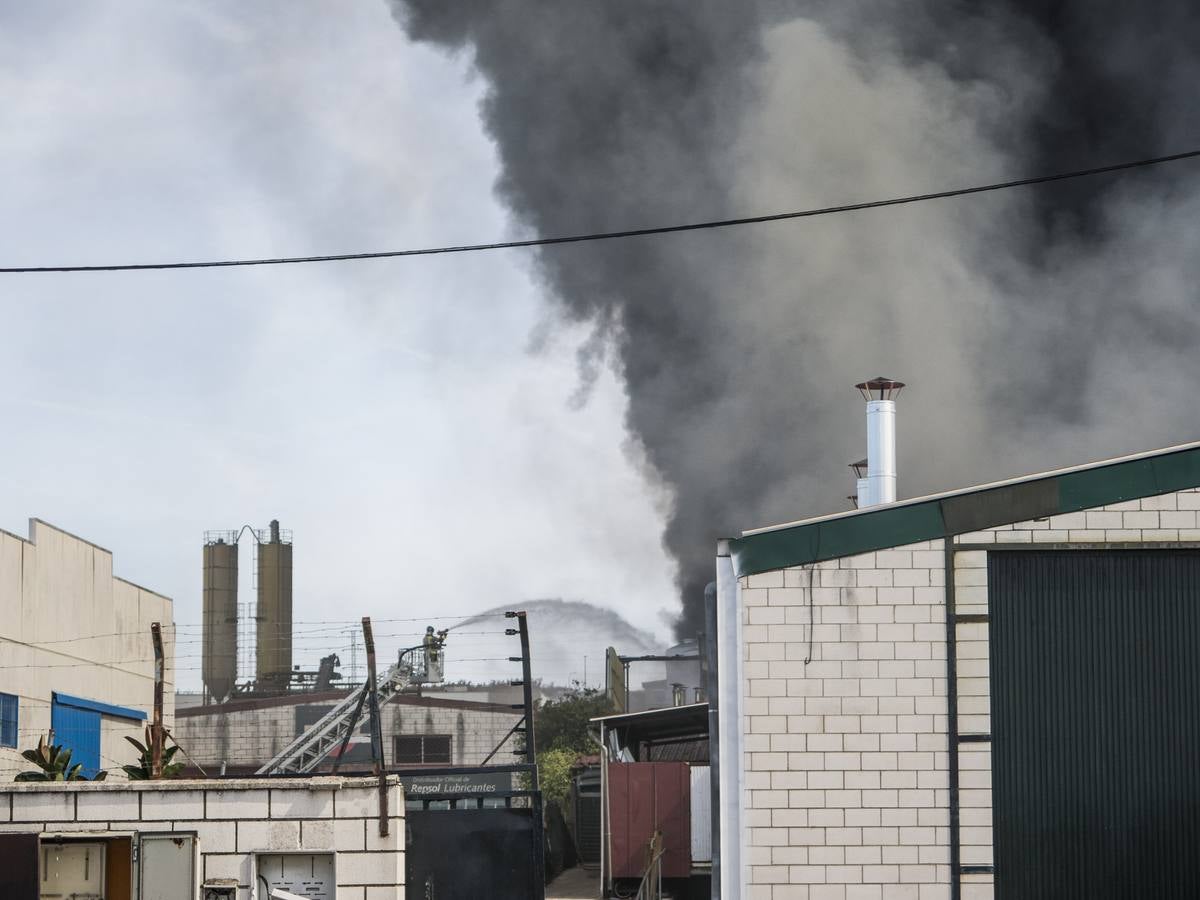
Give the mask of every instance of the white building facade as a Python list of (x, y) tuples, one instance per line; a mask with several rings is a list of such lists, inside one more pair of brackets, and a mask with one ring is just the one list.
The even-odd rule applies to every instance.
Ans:
[(153, 707), (154, 667), (151, 623), (161, 623), (165, 655), (164, 719), (169, 727), (173, 722), (173, 612), (171, 599), (113, 575), (112, 552), (34, 518), (27, 538), (0, 531), (0, 781), (10, 781), (15, 773), (31, 767), (19, 755), (53, 730), (56, 742), (72, 746), (74, 761), (82, 762), (90, 773), (103, 768), (121, 777), (120, 764), (136, 763), (136, 753), (123, 737), (142, 735)]
[[(1156, 719), (1153, 711), (1198, 688), (1191, 660), (1200, 598), (1200, 473), (1200, 444), (743, 534), (719, 559), (721, 718), (722, 766), (722, 896), (772, 900), (944, 900), (1046, 896), (1195, 896), (1186, 868), (1164, 874), (1153, 853), (1199, 838), (1191, 814), (1200, 796), (1181, 760), (1193, 759), (1200, 715), (1183, 701)], [(1141, 886), (1125, 895), (1125, 878)]]

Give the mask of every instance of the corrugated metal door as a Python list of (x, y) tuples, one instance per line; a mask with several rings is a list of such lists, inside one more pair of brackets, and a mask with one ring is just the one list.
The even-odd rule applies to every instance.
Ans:
[(54, 741), (72, 750), (71, 764), (83, 763), (83, 774), (90, 778), (100, 770), (101, 719), (99, 712), (82, 709), (55, 701), (52, 705), (52, 727), (54, 734)]
[(650, 762), (654, 769), (655, 814), (657, 825), (663, 832), (662, 874), (664, 878), (687, 878), (691, 872), (690, 784), (689, 765), (681, 762)]
[(650, 839), (657, 829), (663, 833), (662, 875), (668, 878), (689, 877), (691, 870), (690, 781), (688, 764), (680, 762), (638, 762), (634, 763), (609, 763), (608, 770), (610, 844), (612, 849), (611, 876), (618, 878), (638, 878), (646, 869)]
[(1009, 551), (989, 553), (994, 832), (996, 896), (1000, 900), (1200, 897), (1200, 868), (1194, 864), (1200, 835), (1200, 552), (1139, 550), (1135, 551)]
[(655, 829), (653, 763), (610, 763), (608, 767), (609, 789), (609, 820), (611, 855), (610, 869), (613, 877), (624, 878), (636, 878), (641, 876), (646, 867), (648, 842)]

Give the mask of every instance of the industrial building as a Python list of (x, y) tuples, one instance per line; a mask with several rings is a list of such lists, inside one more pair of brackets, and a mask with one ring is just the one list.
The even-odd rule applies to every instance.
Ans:
[(896, 503), (893, 432), (896, 381), (864, 382), (872, 424), (867, 471), (857, 511), (748, 531), (718, 549), (720, 883), (723, 897), (824, 900), (1166, 897), (1200, 896), (1200, 873), (1186, 863), (1200, 835), (1200, 783), (1194, 754), (1200, 732), (1200, 664), (1200, 442)]
[(0, 781), (11, 781), (16, 773), (30, 767), (19, 752), (35, 745), (52, 731), (55, 742), (68, 746), (89, 775), (101, 769), (119, 769), (120, 764), (137, 762), (124, 736), (140, 736), (153, 707), (154, 663), (150, 624), (161, 623), (166, 654), (164, 720), (169, 728), (173, 722), (173, 623), (172, 600), (114, 575), (112, 552), (40, 520), (31, 519), (27, 538), (0, 531)]
[[(305, 672), (293, 664), (293, 536), (274, 519), (267, 528), (207, 532), (203, 548), (202, 692), (196, 705), (190, 703), (178, 711), (175, 735), (196, 769), (233, 774), (276, 773), (272, 761), (311, 728), (346, 706), (345, 722), (332, 727), (353, 731), (343, 749), (341, 740), (328, 742), (303, 763), (303, 771), (329, 770), (336, 765), (369, 769), (372, 764), (368, 717), (361, 708), (350, 722), (354, 690), (341, 687), (336, 655), (327, 656), (317, 672)], [(380, 703), (380, 733), (384, 766), (471, 766), (512, 763), (519, 743), (515, 727), (523, 716), (523, 705), (420, 696), (409, 692), (443, 683), (442, 637), (431, 634), (435, 649), (413, 648), (407, 674), (389, 686), (389, 696)], [(253, 541), (255, 582), (253, 677), (239, 680), (239, 610), (238, 595), (239, 539), (248, 532)], [(520, 693), (523, 682), (507, 686)]]
[[(522, 710), (503, 704), (399, 694), (381, 707), (381, 724), (386, 766), (479, 766), (489, 760), (510, 765), (517, 757), (518, 739), (512, 729), (522, 717)], [(348, 695), (344, 690), (242, 699), (215, 705), (178, 708), (173, 734), (195, 762), (211, 773), (253, 774)], [(367, 770), (371, 765), (369, 741), (364, 722), (341, 762), (350, 769)], [(339, 757), (333, 752), (321, 768), (328, 770)]]

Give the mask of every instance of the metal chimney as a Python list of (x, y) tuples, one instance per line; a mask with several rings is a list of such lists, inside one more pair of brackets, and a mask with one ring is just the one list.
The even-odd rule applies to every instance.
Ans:
[(895, 502), (896, 497), (895, 399), (905, 384), (883, 377), (878, 377), (856, 385), (867, 402), (867, 442), (868, 446), (865, 503), (860, 503), (860, 508)]
[(862, 508), (868, 505), (868, 482), (867, 477), (868, 459), (864, 459), (848, 465), (854, 472), (856, 487), (856, 493), (848, 497), (856, 508)]

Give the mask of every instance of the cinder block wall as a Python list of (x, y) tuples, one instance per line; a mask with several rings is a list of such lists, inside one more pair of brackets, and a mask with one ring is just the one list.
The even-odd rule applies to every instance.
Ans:
[[(744, 577), (740, 581), (744, 633), (743, 725), (745, 754), (748, 899), (788, 900), (945, 900), (950, 897), (945, 546), (933, 541)], [(952, 563), (958, 613), (987, 613), (987, 543), (1093, 544), (1099, 542), (1200, 542), (1200, 491), (1190, 490), (961, 535), (954, 539)], [(960, 840), (963, 865), (992, 864), (991, 758), (989, 744), (960, 746)], [(959, 733), (990, 733), (987, 624), (962, 622), (956, 626)], [(964, 876), (963, 900), (993, 897), (991, 875)]]
[(336, 852), (335, 867), (339, 900), (402, 900), (404, 894), (405, 819), (402, 790), (397, 777), (388, 778), (388, 836), (379, 836), (379, 787), (376, 778), (320, 778), (305, 779), (51, 784), (6, 784), (0, 792), (0, 831), (50, 834), (195, 832), (199, 851), (198, 879), (237, 878), (240, 900), (250, 900), (253, 857), (258, 853), (300, 851)]

